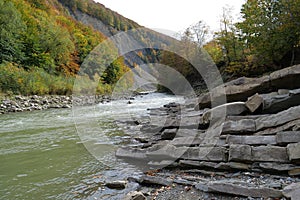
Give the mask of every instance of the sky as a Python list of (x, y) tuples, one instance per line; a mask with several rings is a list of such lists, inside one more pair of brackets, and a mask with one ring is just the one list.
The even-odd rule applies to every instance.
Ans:
[(245, 0), (94, 0), (100, 3), (126, 17), (138, 23), (143, 26), (162, 32), (168, 32), (168, 31), (177, 33), (182, 31), (191, 25), (196, 23), (200, 20), (204, 21), (209, 26), (212, 31), (217, 31), (220, 27), (220, 17), (222, 13), (222, 7), (228, 6), (233, 8), (233, 16), (237, 22), (241, 7)]

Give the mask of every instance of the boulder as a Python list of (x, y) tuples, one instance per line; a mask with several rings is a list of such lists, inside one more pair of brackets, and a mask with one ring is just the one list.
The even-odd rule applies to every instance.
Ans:
[(293, 144), (289, 144), (287, 147), (288, 156), (290, 161), (299, 161), (300, 159), (300, 143), (297, 143)]
[(261, 145), (274, 144), (278, 143), (276, 141), (276, 137), (274, 136), (244, 136), (228, 135), (226, 141), (229, 145), (234, 144), (252, 145)]
[(296, 143), (300, 142), (300, 131), (283, 131), (285, 132), (280, 132), (276, 134), (276, 139), (277, 143), (282, 144)]
[(116, 189), (121, 190), (126, 188), (127, 182), (125, 181), (111, 181), (113, 182), (109, 182), (105, 184), (105, 186), (111, 189)]

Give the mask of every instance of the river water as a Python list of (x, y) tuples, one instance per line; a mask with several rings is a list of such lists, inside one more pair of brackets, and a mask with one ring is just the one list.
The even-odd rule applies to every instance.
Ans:
[[(63, 109), (28, 112), (0, 115), (0, 199), (114, 199), (120, 199), (126, 191), (111, 190), (105, 187), (104, 183), (109, 180), (120, 180), (127, 176), (137, 176), (142, 173), (133, 166), (116, 159), (114, 155), (116, 149), (126, 141), (130, 137), (130, 133), (123, 131), (122, 127), (117, 126), (114, 121), (120, 119), (132, 119), (147, 114), (147, 108), (152, 108), (159, 107), (166, 103), (182, 101), (182, 98), (164, 94), (153, 93), (143, 96), (136, 97), (132, 104), (127, 104), (128, 100), (120, 100), (109, 103), (92, 106), (83, 107), (76, 109)], [(130, 185), (127, 190), (134, 189), (135, 185)]]

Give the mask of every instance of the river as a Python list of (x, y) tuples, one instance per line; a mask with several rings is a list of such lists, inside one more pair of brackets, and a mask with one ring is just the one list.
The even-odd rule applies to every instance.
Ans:
[[(122, 127), (117, 126), (113, 121), (120, 119), (132, 118), (147, 114), (147, 108), (152, 108), (159, 107), (166, 103), (182, 101), (182, 98), (164, 94), (153, 93), (143, 96), (136, 97), (132, 104), (127, 104), (128, 100), (120, 100), (94, 106), (81, 107), (77, 109), (53, 109), (42, 111), (26, 112), (0, 115), (0, 199), (94, 199), (119, 199), (127, 191), (110, 190), (103, 185), (108, 180), (120, 180), (127, 176), (138, 176), (142, 173), (134, 167), (115, 158), (114, 153), (117, 148), (130, 138), (130, 133), (122, 131)], [(133, 189), (136, 185), (131, 185), (127, 190)]]

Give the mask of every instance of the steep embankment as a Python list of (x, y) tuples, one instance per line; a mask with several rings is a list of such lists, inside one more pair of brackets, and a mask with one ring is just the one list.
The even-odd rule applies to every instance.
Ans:
[[(154, 171), (148, 171), (145, 176), (137, 179), (129, 179), (129, 181), (135, 181), (144, 186), (152, 185), (166, 186), (158, 191), (154, 190), (154, 196), (161, 192), (170, 195), (167, 188), (173, 184), (187, 186), (179, 196), (191, 190), (212, 193), (219, 193), (241, 197), (264, 198), (279, 198), (283, 197), (297, 199), (300, 189), (299, 181), (300, 169), (300, 90), (300, 64), (274, 72), (269, 75), (254, 79), (242, 78), (226, 83), (224, 87), (219, 86), (208, 93), (201, 95), (196, 103), (188, 103), (181, 105), (172, 103), (156, 109), (150, 109), (151, 120), (142, 118), (130, 124), (139, 124), (133, 130), (141, 130), (133, 135), (133, 145), (117, 149), (116, 156), (147, 170), (152, 169), (159, 169)], [(176, 169), (166, 172), (160, 172), (159, 168), (167, 168), (172, 167)], [(220, 103), (220, 98), (225, 95), (222, 91), (226, 92), (227, 102)], [(211, 108), (212, 101), (216, 103), (217, 107)], [(159, 195), (162, 200), (165, 195)]]

